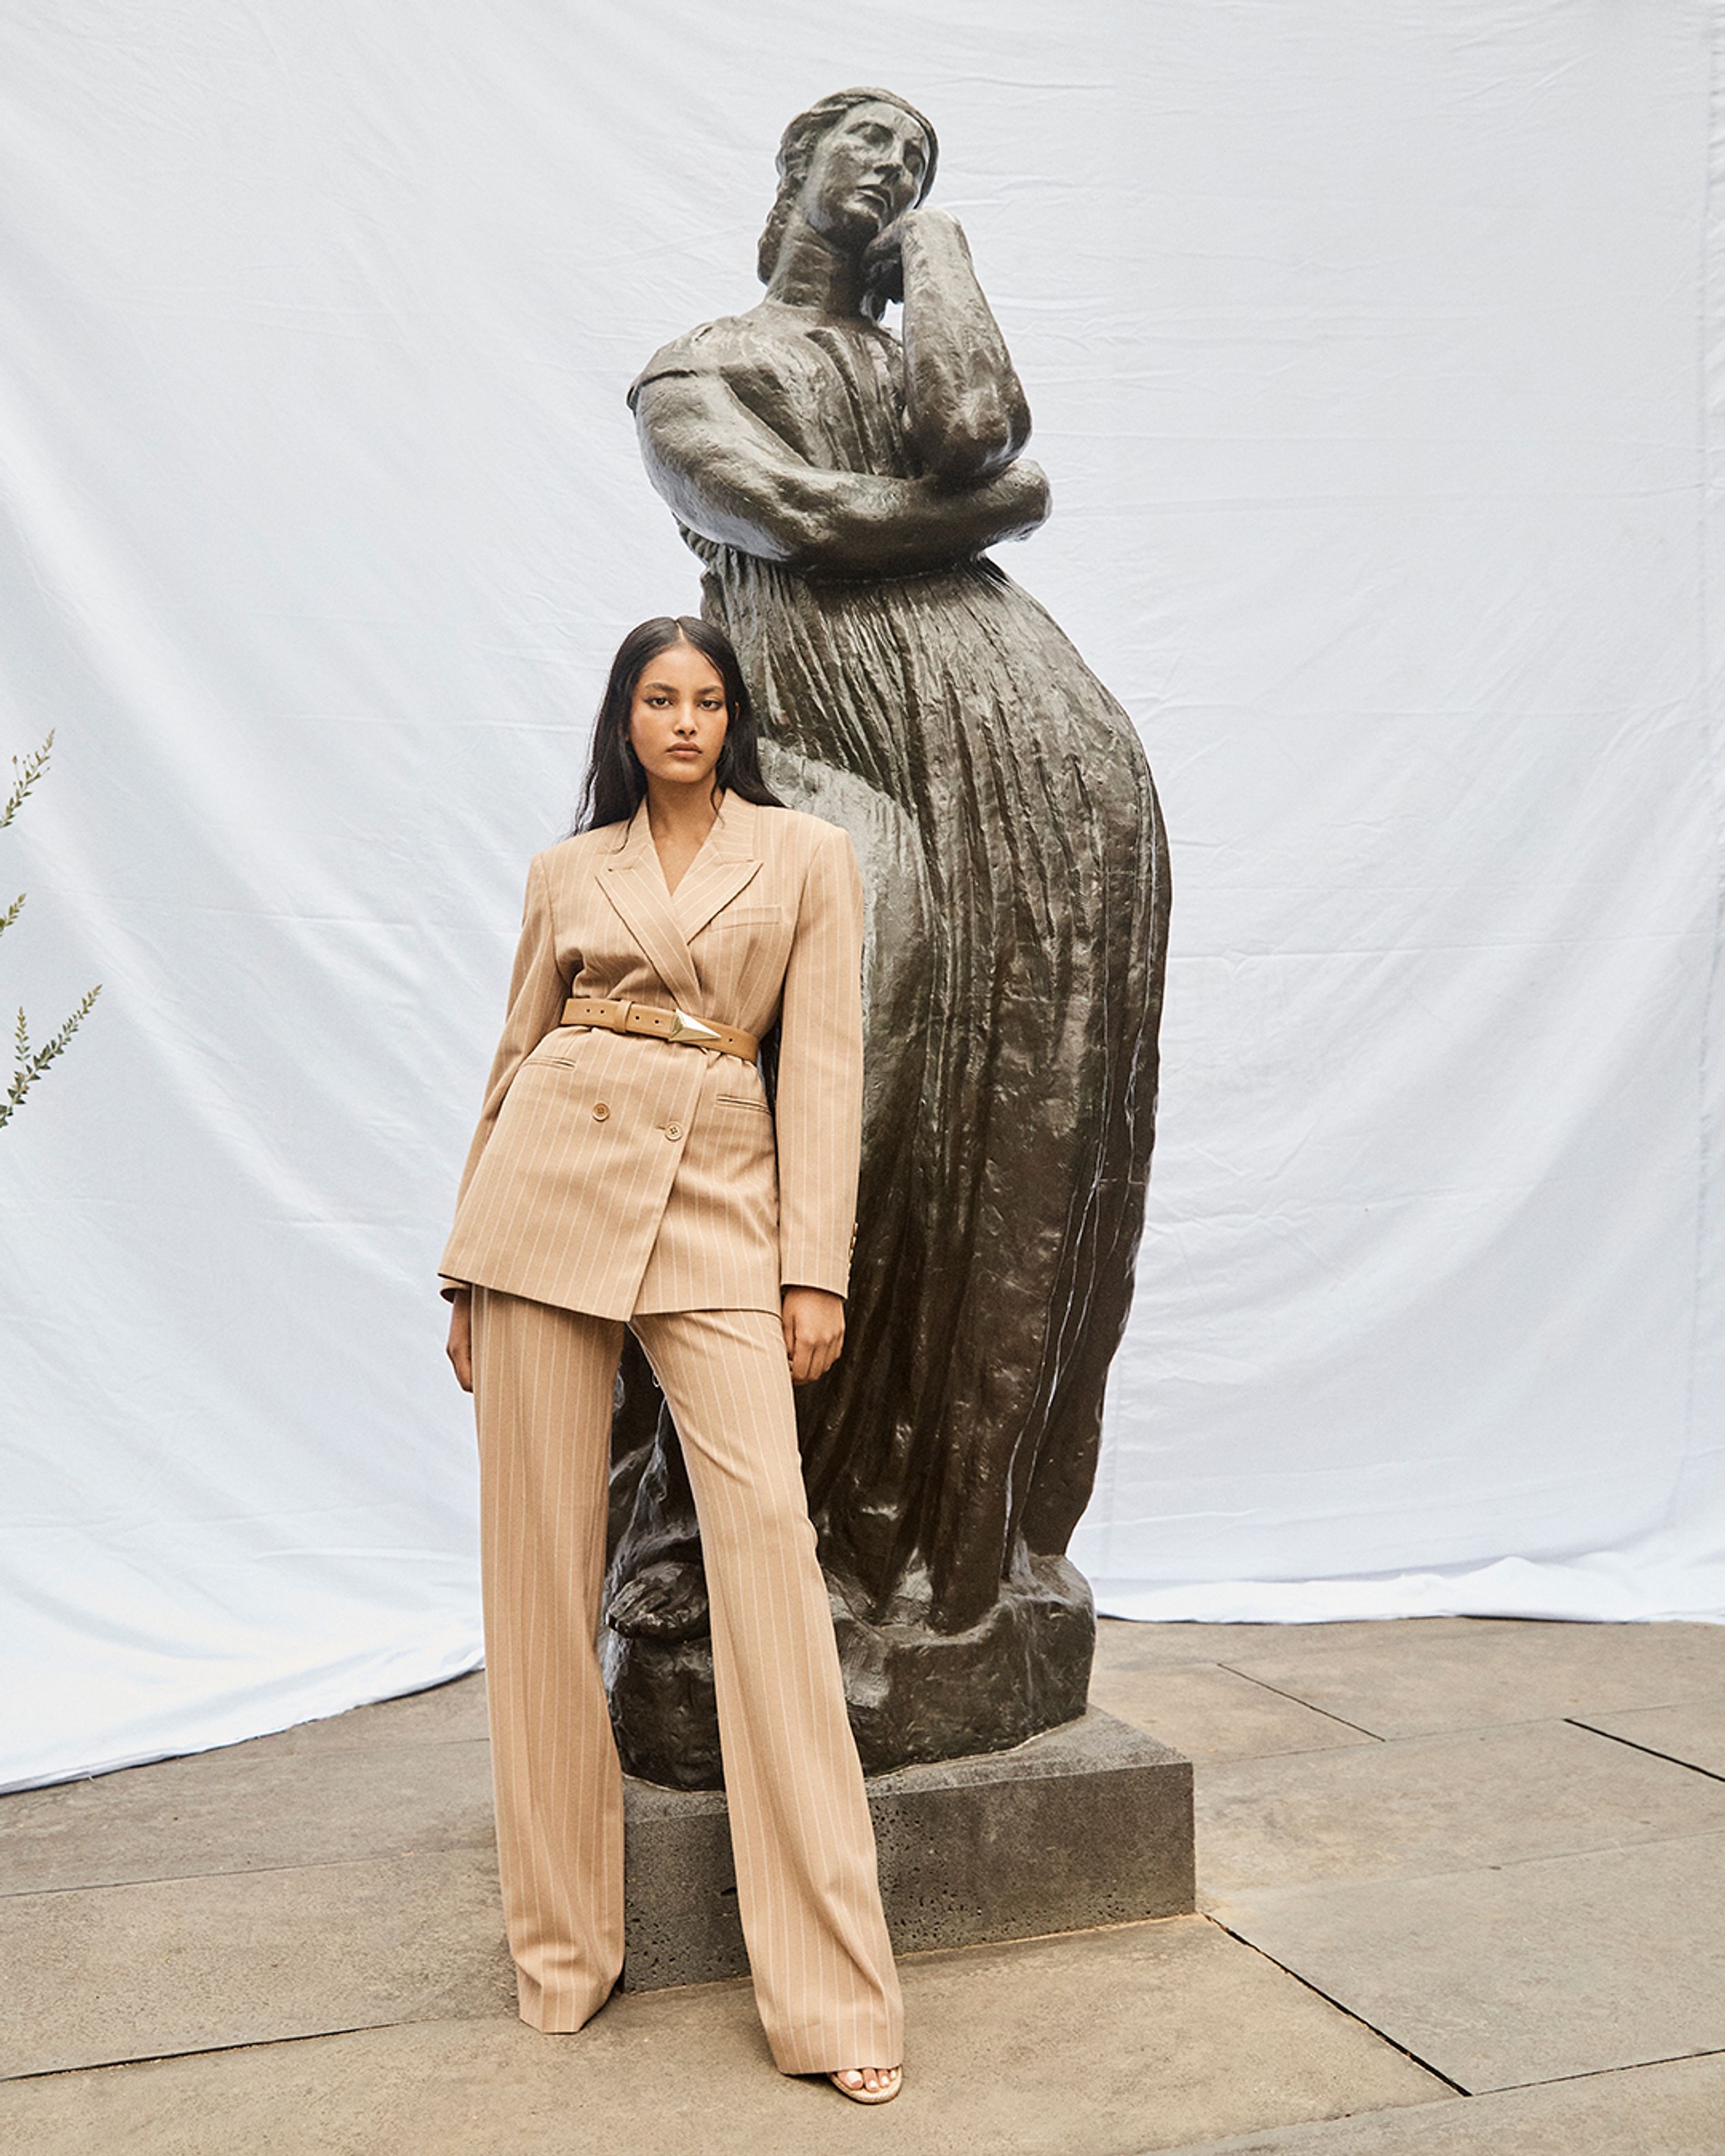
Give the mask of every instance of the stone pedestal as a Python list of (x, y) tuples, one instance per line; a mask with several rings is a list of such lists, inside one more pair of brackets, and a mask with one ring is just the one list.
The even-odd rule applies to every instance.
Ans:
[[(865, 1774), (881, 1776), (908, 1765), (1003, 1751), (1084, 1714), (1095, 1647), (1095, 1619), (1090, 1585), (1066, 1558), (1034, 1556), (1001, 1584), (998, 1598), (973, 1627), (946, 1634), (902, 1610), (876, 1624), (855, 1614), (835, 1589), (830, 1602), (851, 1727)], [(696, 1558), (657, 1564), (634, 1575), (635, 1589), (649, 1589), (649, 1616), (638, 1605), (626, 1624), (610, 1623), (601, 1633), (599, 1651), (624, 1770), (655, 1784), (699, 1791), (723, 1787), (705, 1583)]]
[[(898, 1769), (869, 1779), (886, 1914), (897, 1953), (1035, 1936), (1190, 1912), (1194, 1903), (1191, 1763), (1180, 1754), (1094, 1709), (1081, 1718), (1005, 1752)], [(643, 1990), (729, 1978), (747, 1972), (723, 1793), (678, 1790), (626, 1779), (625, 1989)]]

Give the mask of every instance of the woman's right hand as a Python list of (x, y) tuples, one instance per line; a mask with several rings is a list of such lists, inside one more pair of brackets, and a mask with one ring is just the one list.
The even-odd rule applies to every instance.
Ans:
[(471, 1291), (462, 1287), (451, 1297), (451, 1312), (446, 1351), (458, 1383), (464, 1391), (471, 1394), (474, 1389), (471, 1345)]

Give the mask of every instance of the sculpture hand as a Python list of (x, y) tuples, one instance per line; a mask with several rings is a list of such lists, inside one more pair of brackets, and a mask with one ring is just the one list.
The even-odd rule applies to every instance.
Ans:
[(862, 255), (861, 265), (868, 288), (881, 299), (898, 303), (905, 297), (903, 256), (906, 241), (913, 235), (924, 236), (942, 229), (957, 235), (963, 243), (962, 228), (950, 212), (914, 205), (887, 226), (870, 244)]
[(865, 290), (884, 301), (898, 303), (903, 300), (903, 269), (901, 245), (906, 219), (919, 213), (912, 210), (885, 228), (865, 248), (860, 264)]

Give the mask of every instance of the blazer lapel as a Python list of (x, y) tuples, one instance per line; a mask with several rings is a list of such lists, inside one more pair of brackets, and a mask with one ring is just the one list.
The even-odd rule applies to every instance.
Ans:
[[(654, 850), (644, 799), (631, 819), (623, 847), (601, 869), (598, 881), (606, 896), (675, 1003), (698, 1016), (698, 983), (686, 939)], [(685, 885), (696, 870), (693, 865), (683, 880)]]
[(726, 792), (718, 815), (701, 851), (680, 881), (670, 901), (686, 950), (688, 942), (747, 886), (762, 866), (756, 845), (757, 811), (754, 804), (742, 800), (734, 792)]

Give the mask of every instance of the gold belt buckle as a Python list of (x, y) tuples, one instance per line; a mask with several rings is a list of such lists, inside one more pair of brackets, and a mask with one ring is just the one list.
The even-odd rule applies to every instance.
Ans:
[(701, 1021), (684, 1012), (680, 1007), (674, 1007), (674, 1024), (666, 1038), (670, 1040), (717, 1040), (720, 1037), (712, 1029)]

